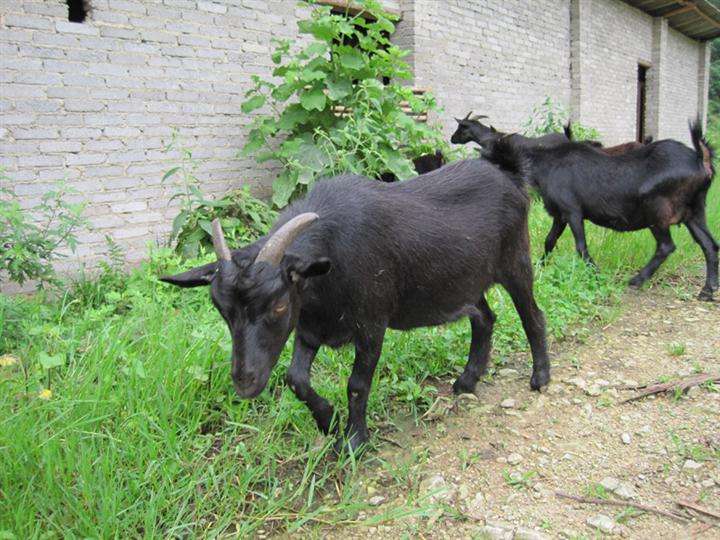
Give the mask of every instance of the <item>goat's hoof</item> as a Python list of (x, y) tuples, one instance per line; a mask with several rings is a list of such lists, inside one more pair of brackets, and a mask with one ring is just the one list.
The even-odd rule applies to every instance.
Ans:
[(362, 453), (366, 447), (369, 439), (369, 436), (367, 432), (361, 433), (355, 432), (348, 436), (347, 434), (339, 436), (336, 441), (334, 447), (334, 451), (336, 455), (340, 455), (345, 451), (351, 452), (356, 456)]
[(713, 291), (709, 289), (702, 289), (697, 298), (701, 301), (708, 301), (712, 302), (714, 299)]
[(628, 284), (632, 289), (639, 290), (642, 286), (644, 284), (645, 280), (637, 276), (636, 276), (629, 280)]
[(550, 373), (548, 369), (540, 371), (534, 372), (531, 377), (530, 384), (532, 390), (539, 391), (544, 387), (548, 385), (550, 381)]
[(476, 383), (470, 383), (464, 380), (461, 375), (453, 384), (453, 392), (455, 395), (468, 394), (473, 394), (475, 390)]

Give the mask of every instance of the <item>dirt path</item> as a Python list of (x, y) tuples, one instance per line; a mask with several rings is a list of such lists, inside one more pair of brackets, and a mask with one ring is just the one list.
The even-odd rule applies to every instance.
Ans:
[[(366, 522), (377, 518), (382, 524), (317, 530), (323, 537), (517, 538), (592, 538), (608, 534), (639, 538), (720, 538), (720, 528), (703, 529), (698, 520), (685, 524), (655, 514), (630, 514), (622, 507), (598, 506), (557, 499), (556, 489), (575, 495), (621, 497), (667, 510), (677, 510), (676, 500), (689, 500), (720, 513), (720, 388), (697, 387), (686, 396), (649, 398), (621, 405), (620, 400), (633, 394), (626, 386), (688, 376), (696, 372), (720, 373), (720, 305), (680, 299), (677, 293), (657, 289), (626, 294), (624, 314), (606, 328), (598, 328), (584, 344), (558, 344), (554, 353), (553, 382), (544, 394), (529, 392), (527, 355), (518, 356), (488, 383), (479, 383), (476, 397), (441, 398), (432, 409), (423, 427), (383, 435), (400, 443), (403, 448), (387, 445), (377, 454), (380, 465), (369, 467), (364, 488), (376, 506), (358, 516)], [(424, 508), (424, 516), (394, 517), (393, 512)]]

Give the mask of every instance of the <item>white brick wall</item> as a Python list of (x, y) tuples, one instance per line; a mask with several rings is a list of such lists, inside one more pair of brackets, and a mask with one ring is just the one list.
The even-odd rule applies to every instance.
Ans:
[(565, 0), (449, 0), (442, 2), (412, 0), (400, 5), (405, 9), (407, 4), (415, 4), (412, 18), (401, 23), (399, 44), (414, 46), (413, 62), (416, 86), (432, 90), (446, 111), (441, 121), (449, 136), (457, 126), (452, 116), (461, 117), (471, 110), (476, 113), (489, 115), (493, 124), (500, 129), (517, 130), (532, 112), (532, 108), (549, 95), (567, 105), (570, 95), (569, 72), (569, 2)]

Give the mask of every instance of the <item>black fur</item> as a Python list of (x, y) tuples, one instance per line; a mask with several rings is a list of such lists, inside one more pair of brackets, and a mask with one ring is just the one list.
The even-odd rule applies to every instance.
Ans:
[[(405, 182), (386, 184), (350, 174), (319, 182), (305, 198), (297, 201), (282, 213), (273, 230), (300, 213), (315, 212), (321, 217), (292, 243), (279, 267), (253, 261), (266, 238), (233, 253), (233, 261), (208, 265), (162, 280), (182, 286), (211, 283), (211, 297), (230, 327), (233, 340), (232, 372), (236, 389), (242, 397), (254, 397), (262, 390), (290, 332), (295, 328), (295, 349), (286, 380), (293, 391), (309, 407), (321, 431), (335, 431), (334, 408), (310, 387), (310, 368), (319, 346), (338, 347), (352, 342), (356, 353), (353, 371), (348, 383), (349, 415), (346, 434), (353, 449), (368, 439), (365, 410), (371, 382), (387, 327), (401, 330), (441, 324), (469, 316), (473, 332), (467, 366), (454, 385), (455, 392), (472, 392), (488, 361), (494, 317), (485, 299), (485, 292), (494, 283), (502, 284), (512, 296), (530, 342), (533, 356), (532, 388), (538, 389), (549, 382), (549, 365), (545, 342), (544, 317), (534, 301), (527, 221), (529, 199), (521, 184), (482, 159), (456, 162)], [(288, 308), (278, 316), (278, 306)]]
[(718, 286), (718, 245), (708, 229), (705, 214), (706, 195), (713, 177), (713, 150), (704, 138), (699, 123), (693, 123), (690, 127), (694, 150), (674, 140), (657, 141), (617, 155), (609, 155), (585, 143), (572, 142), (551, 148), (522, 149), (500, 138), (483, 156), (505, 170), (537, 188), (554, 222), (545, 242), (545, 257), (551, 252), (568, 223), (574, 235), (577, 250), (586, 261), (592, 262), (585, 241), (583, 220), (588, 219), (598, 225), (620, 231), (630, 231), (649, 228), (655, 237), (658, 247), (653, 258), (629, 283), (633, 286), (640, 287), (675, 249), (669, 230), (671, 225), (684, 223), (703, 251), (707, 266), (706, 281), (699, 298), (710, 300)]
[(456, 130), (451, 137), (452, 144), (465, 144), (473, 141), (480, 145), (483, 149), (488, 149), (493, 143), (502, 138), (509, 144), (522, 148), (549, 147), (568, 142), (568, 137), (562, 133), (551, 133), (536, 138), (524, 136), (516, 133), (510, 134), (498, 131), (492, 126), (485, 125), (478, 120), (467, 117), (463, 119), (456, 119), (458, 126)]

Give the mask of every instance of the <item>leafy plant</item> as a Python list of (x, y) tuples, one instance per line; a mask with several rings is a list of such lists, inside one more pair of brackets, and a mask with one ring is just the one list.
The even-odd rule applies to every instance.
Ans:
[(306, 191), (317, 178), (348, 171), (373, 177), (389, 171), (401, 179), (415, 175), (411, 159), (438, 149), (448, 152), (448, 147), (439, 128), (417, 122), (402, 109), (404, 103), (417, 115), (438, 109), (435, 100), (430, 94), (416, 96), (410, 87), (400, 85), (397, 81), (411, 78), (409, 66), (401, 59), (409, 53), (390, 43), (389, 36), (394, 31), (393, 16), (385, 12), (377, 0), (356, 1), (363, 11), (355, 15), (332, 13), (330, 6), (315, 6), (309, 18), (298, 22), (300, 33), (311, 36), (312, 42), (302, 46), (290, 40), (278, 40), (271, 59), (276, 66), (270, 79), (253, 76), (255, 86), (247, 92), (241, 111), (250, 113), (267, 105), (272, 111), (255, 117), (242, 155), (255, 155), (258, 162), (278, 160), (283, 168), (273, 185), (273, 204), (284, 207), (290, 199)]
[[(29, 280), (38, 280), (38, 288), (47, 283), (56, 283), (56, 277), (53, 262), (65, 255), (61, 251), (61, 247), (67, 247), (74, 251), (77, 245), (76, 231), (88, 223), (82, 216), (85, 204), (81, 203), (72, 204), (65, 201), (66, 197), (75, 192), (61, 183), (56, 188), (43, 194), (39, 205), (30, 212), (23, 210), (15, 193), (11, 188), (0, 186), (0, 270), (8, 273), (10, 280), (21, 284)], [(0, 169), (0, 181), (9, 181), (8, 177)]]
[[(523, 130), (526, 136), (535, 137), (551, 133), (562, 132), (569, 121), (569, 112), (563, 105), (555, 101), (550, 97), (546, 97), (544, 101), (539, 105), (535, 106), (531, 115), (523, 125)], [(588, 127), (576, 122), (571, 123), (573, 138), (575, 140), (600, 140), (600, 133), (594, 128)]]
[(172, 142), (166, 147), (167, 151), (178, 148), (181, 154), (181, 163), (167, 171), (163, 177), (162, 182), (174, 178), (179, 189), (170, 200), (180, 199), (180, 211), (174, 219), (169, 242), (176, 241), (175, 250), (185, 258), (197, 257), (203, 249), (209, 249), (212, 245), (211, 221), (216, 218), (220, 219), (226, 237), (233, 246), (252, 242), (267, 231), (277, 215), (268, 205), (251, 195), (248, 187), (231, 191), (216, 199), (212, 199), (205, 195), (201, 189), (196, 173), (200, 163), (194, 158), (191, 149), (179, 147), (175, 135)]

